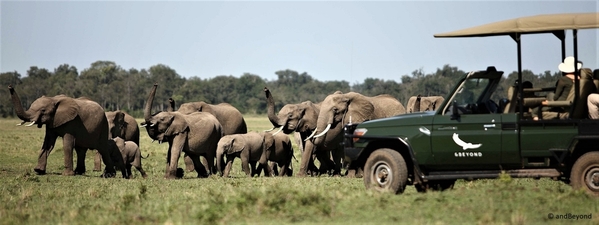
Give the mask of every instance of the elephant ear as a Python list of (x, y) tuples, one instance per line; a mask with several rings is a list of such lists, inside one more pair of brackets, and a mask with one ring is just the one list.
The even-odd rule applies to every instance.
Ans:
[(274, 135), (268, 132), (264, 132), (264, 146), (263, 146), (265, 151), (268, 150), (272, 150), (272, 149), (274, 146)]
[(347, 96), (349, 100), (348, 103), (348, 109), (345, 116), (344, 115), (343, 124), (346, 124), (350, 122), (350, 118), (352, 123), (363, 122), (372, 119), (374, 112), (374, 105), (364, 96), (360, 94), (356, 93), (348, 93)]
[(245, 142), (238, 137), (235, 137), (231, 139), (230, 147), (231, 146), (228, 150), (227, 154), (231, 154), (239, 152), (241, 152), (245, 149), (246, 145)]
[(268, 132), (264, 132), (263, 135), (264, 140), (263, 141), (263, 153), (261, 157), (260, 161), (265, 162), (267, 161), (271, 153), (275, 151), (275, 141), (274, 136), (270, 133)]
[(79, 110), (80, 110), (78, 105), (74, 99), (65, 97), (59, 97), (55, 103), (55, 113), (52, 126), (54, 127), (58, 127), (74, 119), (78, 114)]
[(165, 118), (165, 119), (170, 120), (168, 129), (164, 132), (165, 136), (173, 136), (178, 134), (183, 133), (189, 130), (189, 127), (184, 117), (179, 115), (169, 115), (169, 118)]
[(115, 114), (115, 119), (114, 117), (115, 124), (117, 123), (121, 125), (122, 126), (124, 125), (125, 121), (125, 114), (121, 111), (117, 111)]

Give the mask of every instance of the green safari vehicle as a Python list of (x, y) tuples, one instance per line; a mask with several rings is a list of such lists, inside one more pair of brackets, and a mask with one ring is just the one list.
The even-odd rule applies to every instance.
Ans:
[[(534, 121), (528, 108), (536, 108), (554, 88), (522, 88), (521, 35), (551, 33), (561, 40), (562, 59), (566, 58), (565, 49), (566, 32), (571, 30), (573, 34), (574, 57), (577, 62), (577, 29), (599, 29), (599, 13), (572, 13), (543, 15), (517, 18), (446, 33), (436, 34), (436, 38), (465, 37), (510, 36), (517, 43), (518, 79), (515, 85), (508, 89), (507, 98), (497, 99), (495, 93), (504, 73), (494, 67), (467, 73), (457, 82), (452, 92), (447, 95), (444, 102), (435, 111), (412, 113), (355, 124), (346, 124), (344, 128), (344, 143), (345, 161), (350, 168), (363, 170), (365, 188), (400, 194), (407, 185), (414, 185), (418, 191), (451, 188), (457, 179), (493, 179), (505, 174), (515, 178), (538, 178), (547, 177), (569, 183), (576, 189), (583, 189), (592, 195), (599, 196), (599, 120), (589, 119), (586, 99), (590, 93), (597, 93), (599, 80), (593, 80), (592, 69), (579, 69), (567, 101), (550, 102), (551, 106), (564, 107), (564, 113), (544, 112), (538, 115), (542, 118)], [(532, 97), (523, 97), (525, 93), (537, 93)], [(599, 77), (598, 70), (594, 70), (595, 77)]]

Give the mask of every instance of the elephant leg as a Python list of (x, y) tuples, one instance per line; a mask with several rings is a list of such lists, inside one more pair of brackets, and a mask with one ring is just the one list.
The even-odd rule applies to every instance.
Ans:
[(229, 177), (229, 174), (232, 167), (233, 162), (236, 157), (232, 155), (228, 155), (227, 157), (227, 161), (223, 172), (223, 176), (225, 177)]
[[(147, 175), (145, 171), (143, 170), (141, 160), (141, 155), (138, 151), (134, 160), (131, 165), (135, 167), (141, 174), (143, 178), (147, 178)], [(130, 172), (131, 174), (131, 171)]]
[[(280, 174), (277, 167), (277, 163), (273, 161), (271, 161), (269, 166), (273, 172), (274, 175), (276, 176), (280, 175)], [(281, 172), (283, 172), (282, 170)]]
[(171, 141), (169, 141), (170, 157), (170, 161), (168, 167), (165, 174), (165, 178), (168, 179), (173, 179), (177, 178), (176, 174), (178, 163), (180, 156), (183, 151), (186, 142), (187, 142), (186, 138), (187, 139), (186, 135), (178, 135)]
[(166, 170), (164, 171), (168, 171), (170, 165), (171, 157), (171, 150), (170, 145), (169, 143), (169, 148), (167, 152), (166, 163)]
[(75, 175), (73, 168), (73, 151), (75, 140), (75, 138), (70, 134), (65, 134), (63, 137), (63, 142), (64, 162), (64, 170), (63, 175), (65, 175), (70, 176)]
[(191, 159), (187, 153), (185, 153), (184, 156), (184, 160), (186, 168), (186, 171), (190, 172), (194, 171), (195, 167), (194, 166), (193, 160)]
[(203, 160), (202, 163), (204, 163), (205, 167), (208, 172), (209, 176), (211, 174), (217, 174), (217, 171), (215, 163), (215, 157), (217, 157), (213, 154), (207, 154), (201, 159)]
[(40, 150), (38, 158), (38, 163), (34, 169), (34, 170), (38, 175), (42, 175), (46, 174), (47, 159), (50, 153), (53, 149), (56, 141), (57, 136), (49, 134), (47, 132), (44, 138), (44, 141)]
[(330, 151), (320, 151), (316, 153), (316, 154), (317, 159), (319, 160), (321, 165), (320, 168), (320, 173), (326, 173), (328, 174), (330, 170), (334, 169), (334, 163), (330, 158)]
[(256, 174), (259, 178), (261, 171), (262, 173), (262, 169), (261, 165), (256, 166), (256, 163), (258, 163), (254, 161), (250, 161), (249, 164), (250, 164), (251, 176), (252, 177), (256, 176)]
[(95, 151), (94, 160), (94, 167), (93, 171), (101, 171), (101, 166), (102, 160), (101, 153), (100, 155), (99, 151)]
[(333, 175), (336, 176), (340, 176), (341, 172), (342, 164), (342, 159), (345, 157), (343, 148), (342, 147), (338, 147), (332, 152), (332, 156), (333, 160), (335, 166), (334, 167)]
[(83, 147), (75, 147), (77, 154), (77, 165), (74, 171), (76, 175), (80, 175), (85, 174), (86, 170), (85, 161), (87, 150), (87, 148)]
[(194, 169), (190, 170), (193, 171), (193, 170), (197, 171), (197, 177), (200, 178), (204, 178), (209, 176), (209, 174), (207, 170), (206, 169), (206, 165), (201, 161), (199, 156), (189, 156), (189, 159), (192, 161)]
[(297, 176), (301, 177), (305, 177), (307, 174), (308, 168), (310, 164), (310, 162), (312, 158), (313, 152), (315, 147), (311, 141), (306, 141), (305, 145), (304, 146), (304, 150), (302, 153), (302, 155), (300, 163), (300, 170), (297, 175)]
[(241, 156), (242, 166), (242, 170), (245, 172), (246, 176), (251, 177), (252, 177), (252, 175), (250, 169), (249, 162), (249, 158), (247, 157)]
[(132, 166), (131, 164), (127, 164), (126, 167), (126, 169), (127, 173), (125, 178), (128, 179), (130, 179), (132, 176), (132, 169), (131, 171)]

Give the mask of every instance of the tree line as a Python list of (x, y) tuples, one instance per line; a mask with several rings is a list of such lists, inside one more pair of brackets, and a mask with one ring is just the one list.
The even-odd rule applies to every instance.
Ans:
[[(28, 107), (36, 99), (42, 96), (52, 96), (63, 94), (72, 97), (87, 97), (99, 103), (106, 111), (123, 110), (136, 117), (141, 117), (144, 105), (150, 89), (154, 83), (159, 84), (154, 105), (154, 111), (165, 110), (168, 98), (173, 98), (178, 105), (185, 102), (202, 101), (213, 104), (229, 103), (245, 114), (266, 114), (266, 104), (263, 88), (268, 87), (273, 94), (278, 110), (285, 104), (307, 101), (320, 102), (328, 95), (337, 91), (347, 92), (352, 91), (368, 96), (383, 94), (392, 95), (405, 105), (410, 97), (418, 94), (425, 96), (445, 95), (452, 90), (457, 80), (463, 76), (466, 72), (446, 64), (434, 72), (426, 74), (421, 70), (416, 70), (408, 75), (398, 75), (400, 82), (375, 78), (367, 78), (361, 83), (350, 84), (346, 81), (319, 81), (306, 72), (300, 73), (289, 69), (276, 71), (277, 80), (268, 80), (254, 74), (246, 73), (238, 77), (230, 75), (222, 75), (211, 78), (183, 77), (167, 65), (160, 64), (152, 66), (147, 69), (124, 69), (112, 61), (95, 61), (89, 67), (79, 72), (76, 67), (66, 64), (60, 65), (52, 70), (31, 66), (24, 76), (15, 71), (0, 73), (0, 97), (0, 117), (15, 117), (7, 86), (12, 85), (20, 96), (24, 106)], [(528, 70), (523, 70), (523, 79), (531, 81), (535, 87), (549, 87), (554, 85), (560, 74), (547, 71), (541, 74), (535, 74)], [(516, 80), (517, 72), (504, 74), (505, 78), (498, 89), (496, 98), (505, 98), (507, 89)]]

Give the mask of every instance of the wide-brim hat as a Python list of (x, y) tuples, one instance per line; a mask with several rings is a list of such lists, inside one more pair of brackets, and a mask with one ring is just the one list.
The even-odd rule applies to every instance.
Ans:
[[(569, 56), (564, 59), (563, 63), (560, 63), (558, 67), (561, 72), (567, 73), (571, 73), (575, 72), (574, 63), (575, 60), (573, 56)], [(578, 70), (582, 67), (582, 63), (578, 61), (577, 65), (576, 70)]]

